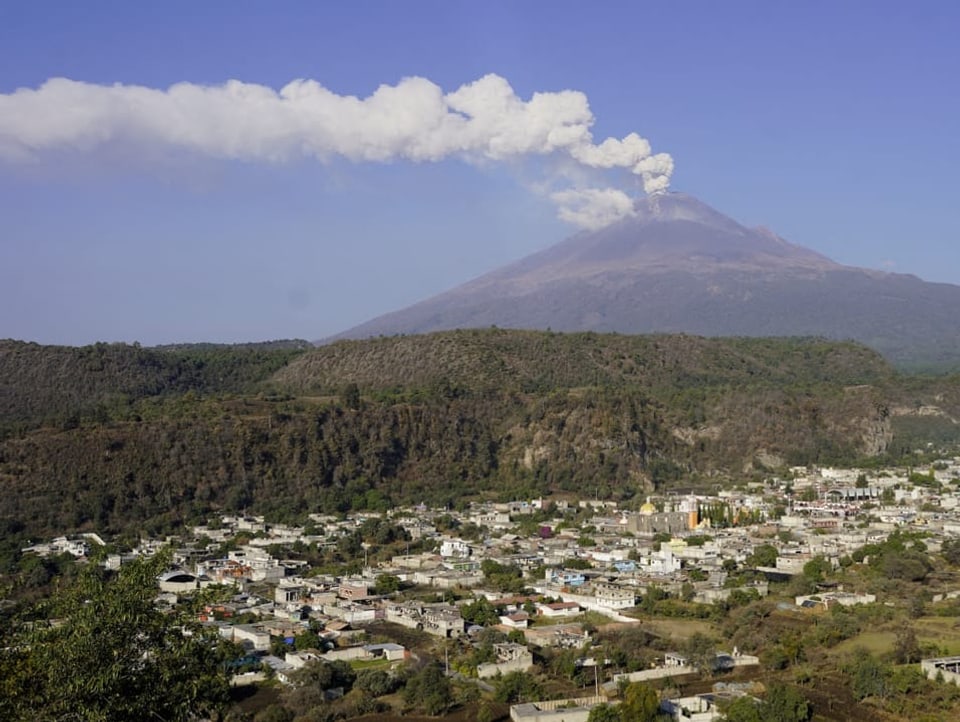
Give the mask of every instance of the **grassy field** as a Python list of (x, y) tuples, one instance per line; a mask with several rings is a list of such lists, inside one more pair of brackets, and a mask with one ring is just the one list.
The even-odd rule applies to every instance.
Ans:
[(363, 660), (351, 660), (349, 664), (356, 671), (367, 669), (379, 669), (388, 670), (394, 665), (393, 661), (383, 658), (385, 659)]
[(928, 644), (937, 646), (944, 655), (960, 655), (960, 620), (953, 617), (922, 617), (913, 621), (917, 637), (922, 647)]
[(708, 636), (716, 636), (717, 631), (713, 624), (704, 620), (654, 618), (643, 620), (642, 625), (660, 636), (669, 637), (680, 640), (686, 640), (698, 632)]
[(833, 648), (832, 652), (838, 655), (844, 655), (852, 652), (858, 648), (864, 648), (874, 654), (882, 655), (891, 652), (894, 646), (896, 638), (896, 631), (866, 631), (842, 642)]
[(921, 648), (937, 648), (939, 654), (950, 655), (960, 655), (960, 623), (956, 618), (934, 617), (923, 617), (914, 620), (904, 621), (895, 625), (885, 625), (884, 628), (865, 631), (841, 643), (832, 649), (833, 654), (842, 655), (847, 654), (859, 647), (865, 648), (872, 653), (882, 655), (890, 653), (894, 648), (898, 632), (902, 626), (907, 624), (912, 625)]

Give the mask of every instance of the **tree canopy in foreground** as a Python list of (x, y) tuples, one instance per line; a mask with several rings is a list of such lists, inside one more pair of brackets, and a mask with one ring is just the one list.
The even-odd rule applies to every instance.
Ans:
[(92, 563), (82, 571), (75, 583), (52, 596), (49, 600), (0, 625), (0, 718), (12, 720), (56, 720), (86, 722), (120, 722), (128, 720), (164, 720), (168, 722), (218, 716), (227, 700), (230, 680), (224, 663), (229, 659), (229, 648), (213, 630), (205, 629), (185, 612), (164, 612), (156, 606), (157, 576), (168, 568), (170, 553), (162, 553), (150, 559), (138, 559), (112, 575)]

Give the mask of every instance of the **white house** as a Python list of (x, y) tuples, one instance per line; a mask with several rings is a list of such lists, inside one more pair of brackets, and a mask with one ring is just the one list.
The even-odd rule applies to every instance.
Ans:
[(624, 609), (633, 607), (636, 603), (636, 596), (635, 591), (611, 584), (599, 583), (594, 585), (594, 591), (596, 600), (596, 604), (600, 607), (608, 609)]
[(465, 557), (471, 554), (470, 546), (465, 541), (458, 539), (446, 539), (441, 543), (440, 552), (441, 557)]

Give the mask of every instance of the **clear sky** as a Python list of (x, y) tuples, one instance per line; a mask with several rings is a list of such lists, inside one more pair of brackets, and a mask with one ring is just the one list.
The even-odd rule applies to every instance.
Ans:
[(584, 204), (615, 214), (621, 196), (665, 180), (664, 152), (674, 160), (670, 188), (691, 193), (745, 224), (761, 225), (843, 263), (915, 274), (928, 280), (960, 283), (960, 219), (956, 175), (960, 160), (960, 4), (953, 2), (566, 2), (562, 1), (408, 2), (57, 2), (6, 0), (0, 4), (0, 336), (48, 343), (226, 341), (322, 337), (419, 300), (561, 240), (578, 229), (557, 213), (585, 225), (598, 222)]

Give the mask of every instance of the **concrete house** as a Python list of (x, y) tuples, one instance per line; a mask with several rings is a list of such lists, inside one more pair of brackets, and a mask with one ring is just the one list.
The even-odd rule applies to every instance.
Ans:
[(496, 662), (477, 665), (477, 674), (480, 679), (484, 679), (496, 676), (498, 674), (506, 674), (513, 671), (528, 671), (533, 665), (533, 655), (524, 645), (512, 643), (494, 644), (494, 650), (497, 656)]

